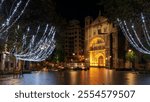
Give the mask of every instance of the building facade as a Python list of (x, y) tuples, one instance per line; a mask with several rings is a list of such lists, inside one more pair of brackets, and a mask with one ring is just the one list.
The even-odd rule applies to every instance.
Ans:
[(124, 65), (123, 58), (120, 57), (118, 51), (120, 50), (119, 47), (119, 37), (117, 28), (106, 18), (102, 16), (98, 16), (94, 21), (92, 17), (89, 16), (85, 18), (85, 60), (90, 66), (103, 67), (115, 68), (124, 67)]
[(84, 48), (84, 35), (82, 27), (80, 26), (80, 22), (77, 20), (73, 20), (71, 21), (70, 21), (65, 32), (65, 45), (64, 43), (65, 57), (66, 55), (65, 60), (67, 62), (80, 62), (84, 60), (83, 56), (84, 54), (84, 50), (83, 52)]
[(3, 74), (13, 72), (13, 70), (18, 68), (24, 70), (29, 70), (30, 66), (30, 62), (26, 62), (24, 61), (18, 60), (11, 54), (10, 53), (7, 48), (7, 44), (5, 44), (5, 47), (4, 52), (3, 50), (0, 54), (0, 73), (1, 75), (3, 71)]

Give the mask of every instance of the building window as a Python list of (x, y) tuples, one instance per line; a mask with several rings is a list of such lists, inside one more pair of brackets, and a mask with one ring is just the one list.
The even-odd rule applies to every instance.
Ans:
[(104, 28), (104, 33), (108, 32), (107, 31), (107, 27)]
[(0, 63), (2, 60), (2, 54), (0, 54)]
[(90, 39), (92, 37), (90, 33), (89, 36)]
[(116, 27), (114, 23), (113, 24), (113, 28)]
[(86, 25), (88, 25), (88, 21), (86, 21)]
[(98, 34), (101, 34), (102, 33), (101, 29), (98, 29)]
[(13, 67), (13, 63), (11, 63), (11, 67)]
[(96, 35), (96, 32), (94, 32), (93, 35)]

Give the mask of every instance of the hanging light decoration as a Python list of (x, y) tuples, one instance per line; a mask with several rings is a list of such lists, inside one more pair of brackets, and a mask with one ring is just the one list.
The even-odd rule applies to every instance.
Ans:
[[(11, 10), (10, 8), (10, 12), (6, 18), (3, 19), (5, 20), (1, 20), (0, 25), (0, 38), (1, 38), (3, 34), (7, 32), (19, 19), (24, 12), (30, 1), (31, 0), (26, 0), (26, 2), (25, 2), (22, 0), (15, 0), (12, 5)], [(5, 1), (6, 0), (1, 0), (0, 5), (0, 9), (1, 9), (3, 4)]]
[(17, 41), (14, 43), (14, 47), (12, 51), (14, 53), (12, 53), (16, 58), (16, 59), (20, 60), (29, 61), (39, 62), (44, 60), (48, 58), (51, 55), (55, 48), (55, 42), (54, 38), (55, 34), (56, 30), (55, 32), (55, 27), (51, 26), (50, 26), (47, 24), (44, 31), (42, 35), (43, 36), (39, 38), (41, 39), (38, 38), (38, 35), (42, 34), (40, 32), (41, 28), (40, 25), (37, 29), (35, 34), (30, 37), (28, 45), (27, 43), (27, 39), (29, 35), (30, 31), (31, 33), (29, 26), (27, 29), (26, 33), (23, 34), (22, 42), (22, 46), (19, 48), (18, 49), (16, 45)]
[(120, 20), (119, 17), (117, 20), (122, 31), (124, 35), (131, 45), (137, 50), (142, 53), (146, 54), (150, 54), (150, 30), (149, 32), (150, 28), (150, 21), (148, 17), (145, 17), (143, 13), (141, 13), (139, 18), (137, 19), (132, 20), (128, 21), (128, 22), (124, 20)]

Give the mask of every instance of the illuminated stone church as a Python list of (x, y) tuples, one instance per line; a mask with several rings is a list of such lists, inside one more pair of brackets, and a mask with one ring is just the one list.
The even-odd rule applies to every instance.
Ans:
[(86, 63), (87, 63), (91, 66), (102, 67), (115, 68), (124, 67), (124, 62), (123, 57), (120, 57), (120, 53), (119, 55), (118, 50), (122, 50), (123, 49), (119, 49), (119, 42), (118, 31), (115, 25), (112, 23), (106, 18), (102, 16), (98, 16), (94, 21), (92, 17), (89, 16), (85, 18), (85, 59)]

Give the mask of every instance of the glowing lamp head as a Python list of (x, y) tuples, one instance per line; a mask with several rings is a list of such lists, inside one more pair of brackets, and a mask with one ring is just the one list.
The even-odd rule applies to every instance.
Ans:
[(131, 52), (133, 50), (129, 49), (128, 52)]

